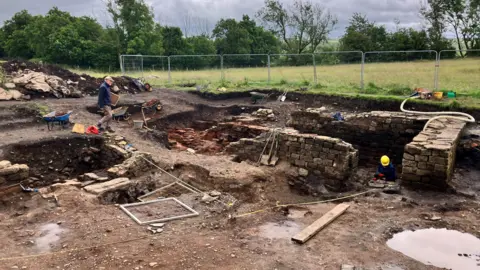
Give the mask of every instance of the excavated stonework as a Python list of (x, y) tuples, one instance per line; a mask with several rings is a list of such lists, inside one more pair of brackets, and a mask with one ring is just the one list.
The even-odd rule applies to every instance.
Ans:
[(406, 145), (402, 163), (403, 167), (402, 180), (404, 184), (422, 184), (442, 189), (446, 189), (450, 185), (455, 165), (456, 151), (459, 139), (466, 123), (461, 121), (448, 119), (438, 119), (429, 124), (427, 128), (414, 138), (412, 142)]
[(409, 143), (423, 128), (429, 117), (402, 113), (403, 112), (378, 112), (374, 111), (369, 113), (347, 114), (343, 115), (345, 121), (338, 121), (333, 118), (332, 114), (323, 112), (321, 109), (310, 108), (305, 110), (293, 112), (288, 125), (302, 132), (311, 133), (343, 139), (348, 142), (353, 144), (355, 148), (359, 149), (360, 161), (360, 165), (368, 165), (377, 164), (379, 159), (383, 155), (389, 155), (392, 160), (395, 164), (401, 164), (405, 145)]
[(263, 134), (257, 138), (251, 139), (242, 139), (236, 143), (232, 143), (227, 147), (226, 151), (236, 155), (238, 160), (249, 160), (254, 162), (258, 161), (262, 153), (268, 155), (273, 143), (275, 144), (272, 148), (276, 148), (276, 143), (278, 143), (278, 151), (275, 153), (280, 160), (284, 160), (299, 168), (299, 175), (302, 177), (314, 176), (308, 178), (304, 184), (308, 185), (313, 183), (326, 185), (333, 189), (339, 190), (343, 189), (352, 172), (358, 165), (358, 151), (350, 144), (345, 142), (340, 139), (312, 134), (302, 134), (297, 131), (290, 129), (277, 130), (278, 135), (275, 140), (268, 140), (267, 134)]

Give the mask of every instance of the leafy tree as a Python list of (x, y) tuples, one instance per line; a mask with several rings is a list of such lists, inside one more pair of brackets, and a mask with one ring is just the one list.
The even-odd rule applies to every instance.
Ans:
[(11, 57), (29, 58), (33, 57), (33, 52), (28, 43), (28, 36), (25, 30), (26, 27), (34, 21), (34, 17), (25, 10), (21, 10), (23, 11), (16, 13), (10, 20), (6, 20), (0, 32), (0, 51), (4, 51), (5, 54)]
[(116, 29), (120, 43), (122, 53), (127, 52), (133, 54), (142, 52), (149, 44), (143, 39), (150, 34), (148, 33), (153, 33), (156, 27), (154, 20), (153, 10), (142, 0), (108, 0), (107, 5), (107, 11), (111, 14), (115, 29)]
[(248, 30), (243, 27), (234, 19), (221, 19), (216, 25), (213, 31), (212, 35), (215, 39), (215, 44), (218, 54), (246, 54), (250, 53), (251, 49), (250, 49), (253, 41), (251, 39)]
[[(429, 31), (432, 37), (432, 39), (436, 41), (435, 47), (439, 47), (445, 43), (445, 41), (442, 35), (446, 32), (450, 30), (454, 33), (459, 47), (468, 50), (480, 47), (480, 0), (425, 0), (420, 11), (421, 14), (429, 24)], [(477, 54), (473, 52), (467, 52), (465, 55), (461, 50), (459, 54), (463, 57), (467, 54)]]
[[(215, 44), (218, 54), (275, 54), (280, 52), (280, 44), (278, 40), (272, 32), (266, 31), (263, 27), (259, 26), (245, 14), (240, 22), (238, 22), (234, 19), (221, 19), (217, 24), (213, 31), (213, 36), (215, 39)], [(235, 58), (226, 58), (225, 62), (239, 66), (257, 66), (266, 64), (266, 57), (246, 56)]]
[(161, 32), (163, 39), (164, 49), (165, 47), (164, 55), (170, 56), (171, 55), (180, 55), (187, 54), (190, 50), (189, 45), (183, 37), (183, 33), (179, 27), (174, 27), (166, 26), (161, 28)]
[(374, 23), (369, 21), (364, 14), (355, 13), (352, 17), (344, 35), (340, 40), (340, 51), (376, 51), (385, 50), (388, 39), (388, 34), (385, 26), (379, 26)]
[(263, 21), (265, 25), (282, 39), (286, 46), (289, 53), (296, 53), (300, 54), (306, 52), (313, 53), (321, 43), (326, 43), (328, 40), (328, 36), (339, 20), (327, 10), (323, 8), (318, 4), (314, 4), (309, 1), (295, 0), (289, 12), (279, 0), (265, 0), (265, 6), (256, 15)]

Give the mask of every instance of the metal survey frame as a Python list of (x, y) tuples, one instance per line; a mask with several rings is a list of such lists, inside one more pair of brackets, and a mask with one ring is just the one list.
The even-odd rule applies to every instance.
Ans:
[[(147, 224), (163, 222), (192, 217), (198, 216), (199, 214), (198, 212), (186, 205), (177, 199), (175, 198), (166, 198), (164, 199), (160, 199), (146, 202), (142, 202), (129, 204), (120, 205), (120, 208), (130, 217), (140, 225), (145, 225)], [(172, 200), (177, 203), (184, 208), (191, 212), (190, 214), (159, 219), (148, 221), (142, 221), (140, 220), (133, 214), (127, 209), (129, 207), (143, 205), (156, 203), (166, 201), (170, 201), (168, 200)]]
[(176, 185), (178, 185), (192, 192), (193, 193), (198, 194), (199, 192), (194, 190), (183, 184), (177, 181), (172, 183), (155, 190), (145, 194), (137, 198), (139, 200), (142, 202), (146, 202), (143, 199), (158, 192), (162, 190), (170, 187)]

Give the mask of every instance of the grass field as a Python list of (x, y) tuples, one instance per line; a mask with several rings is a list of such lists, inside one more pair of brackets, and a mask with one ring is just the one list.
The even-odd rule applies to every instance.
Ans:
[[(179, 71), (175, 70), (171, 72), (172, 83), (168, 83), (168, 71), (161, 71), (127, 72), (126, 75), (134, 77), (145, 77), (147, 81), (156, 86), (174, 87), (182, 89), (181, 84), (196, 83), (203, 86), (207, 86), (206, 90), (215, 91), (220, 87), (225, 87), (229, 91), (237, 91), (267, 88), (290, 89), (294, 90), (303, 87), (307, 87), (309, 92), (320, 93), (356, 95), (365, 95), (374, 98), (381, 96), (394, 96), (401, 97), (410, 94), (416, 87), (434, 89), (434, 73), (435, 65), (434, 61), (418, 61), (414, 62), (374, 63), (365, 65), (364, 79), (365, 85), (364, 89), (360, 88), (361, 74), (361, 64), (355, 64), (320, 66), (316, 66), (317, 78), (317, 84), (314, 83), (314, 66), (290, 67), (271, 67), (271, 79), (268, 83), (268, 68), (232, 68), (224, 69), (224, 80), (221, 79), (221, 73), (220, 69)], [(480, 58), (468, 58), (470, 59), (446, 60), (441, 61), (439, 73), (439, 89), (443, 91), (453, 90), (457, 92), (464, 106), (480, 106)], [(108, 75), (105, 73), (81, 70), (73, 70), (79, 73), (86, 73), (93, 76), (100, 77)], [(120, 73), (109, 74), (117, 77)]]

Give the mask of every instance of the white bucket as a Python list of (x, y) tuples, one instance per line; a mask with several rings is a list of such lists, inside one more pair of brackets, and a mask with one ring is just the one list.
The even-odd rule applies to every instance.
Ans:
[(135, 120), (133, 121), (134, 125), (134, 128), (137, 129), (142, 129), (143, 127), (143, 121), (141, 120)]

